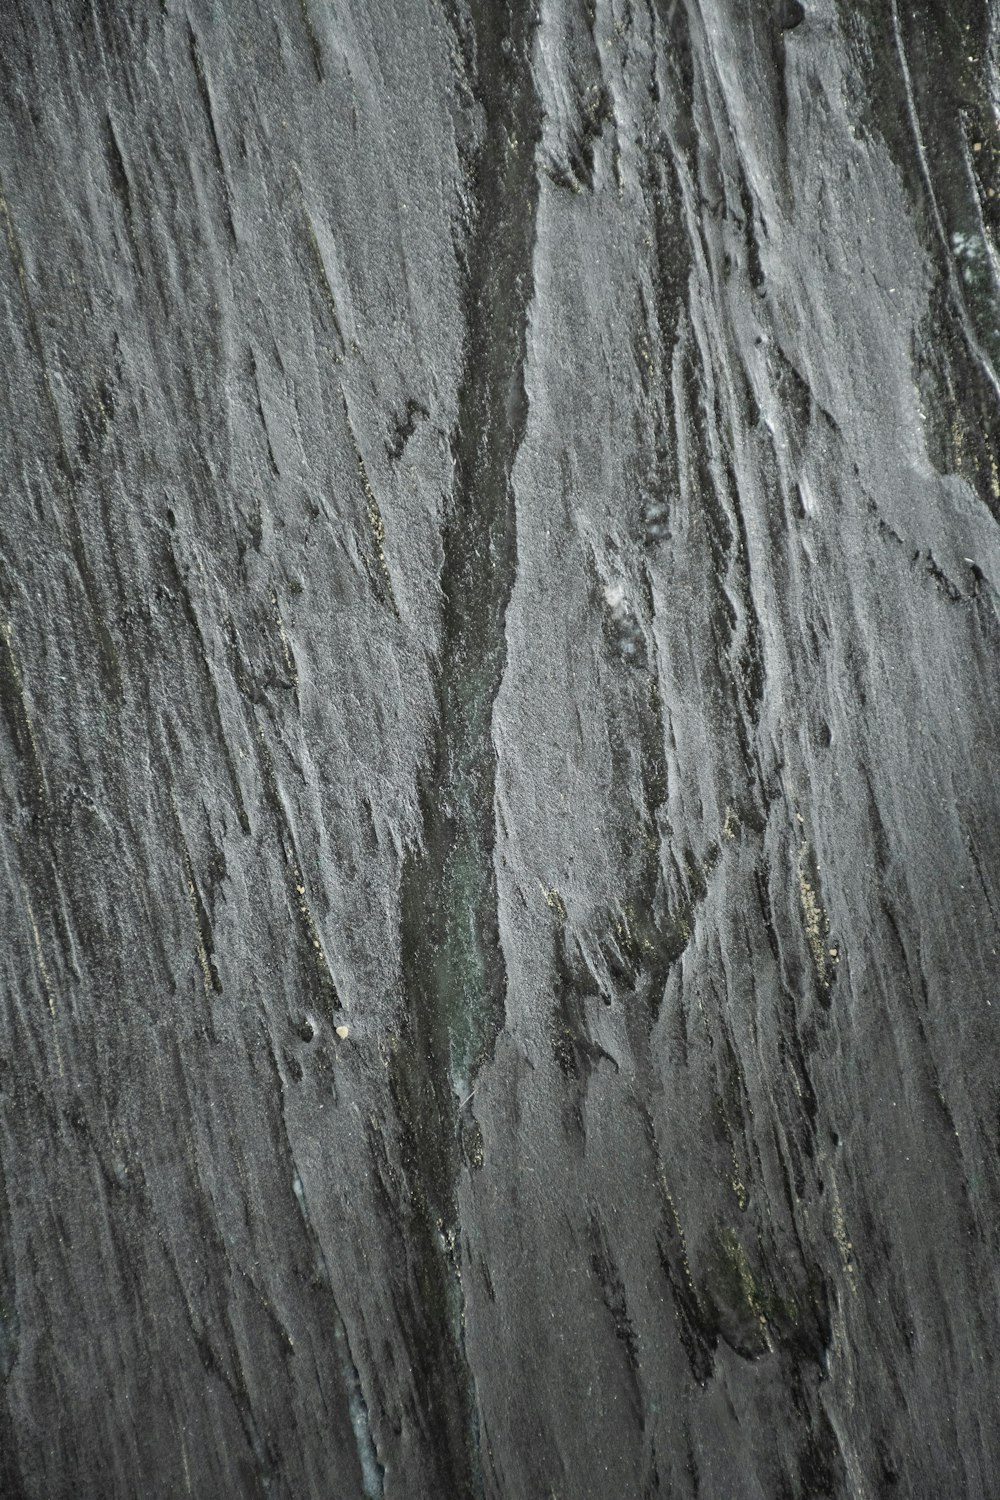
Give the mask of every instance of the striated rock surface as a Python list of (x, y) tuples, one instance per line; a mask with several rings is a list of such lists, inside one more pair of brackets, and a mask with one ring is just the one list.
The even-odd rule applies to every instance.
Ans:
[(997, 1495), (1000, 839), (998, 779), (1000, 10), (979, 0), (396, 0), (9, 0), (0, 19), (0, 852), (0, 1493), (7, 1497), (363, 1497), (367, 1500), (774, 1500)]

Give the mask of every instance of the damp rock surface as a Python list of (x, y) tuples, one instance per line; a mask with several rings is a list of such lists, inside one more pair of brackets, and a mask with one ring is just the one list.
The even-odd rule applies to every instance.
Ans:
[(0, 1493), (12, 1500), (183, 1496), (475, 1500), (860, 1500), (1000, 1493), (996, 1399), (1000, 1232), (1000, 815), (999, 10), (981, 0), (405, 0), (9, 0), (0, 17), (0, 931)]

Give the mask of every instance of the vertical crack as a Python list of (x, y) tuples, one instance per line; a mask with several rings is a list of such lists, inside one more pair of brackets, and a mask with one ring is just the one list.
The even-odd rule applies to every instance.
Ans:
[(528, 406), (524, 375), (528, 314), (533, 293), (538, 187), (535, 158), (542, 120), (531, 67), (534, 21), (528, 7), (475, 6), (463, 40), (485, 125), (469, 167), (463, 215), (471, 225), (462, 257), (465, 338), (456, 423), (451, 438), (455, 477), (443, 524), (443, 626), (437, 680), (439, 720), (421, 784), (422, 846), (404, 864), (401, 895), (401, 943), (406, 992), (406, 1036), (393, 1061), (392, 1082), (404, 1136), (404, 1160), (412, 1194), (407, 1234), (415, 1252), (415, 1293), (421, 1331), (419, 1356), (428, 1365), (428, 1404), (440, 1432), (439, 1451), (450, 1495), (481, 1495), (480, 1438), (472, 1376), (466, 1360), (457, 1199), (460, 1113), (505, 1021), (507, 976), (500, 942), (494, 857), (496, 760), (492, 731), (494, 705), (506, 664), (505, 617), (518, 566), (512, 473), (525, 430)]

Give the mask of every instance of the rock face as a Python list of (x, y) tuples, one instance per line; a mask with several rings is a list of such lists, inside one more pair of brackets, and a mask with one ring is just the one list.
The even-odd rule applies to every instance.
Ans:
[(1000, 11), (973, 0), (404, 0), (9, 0), (0, 19), (0, 473), (0, 798), (3, 853), (0, 1048), (0, 1490), (6, 1497), (349, 1497), (392, 1500), (776, 1500), (997, 1495), (1000, 1011), (998, 280)]

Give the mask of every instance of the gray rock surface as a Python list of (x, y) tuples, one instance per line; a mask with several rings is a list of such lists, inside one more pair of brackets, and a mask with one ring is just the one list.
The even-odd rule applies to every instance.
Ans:
[(393, 0), (8, 0), (0, 20), (0, 850), (0, 1492), (6, 1497), (363, 1497), (368, 1500), (703, 1500), (995, 1496), (1000, 1132), (998, 780), (1000, 11), (977, 0)]

